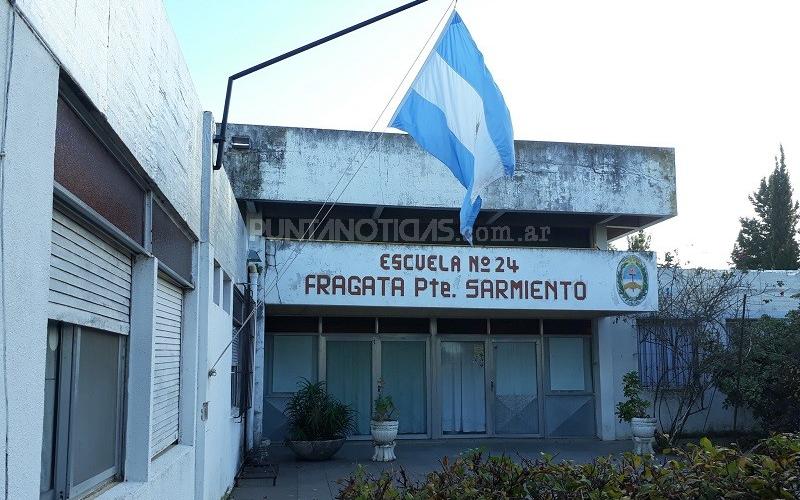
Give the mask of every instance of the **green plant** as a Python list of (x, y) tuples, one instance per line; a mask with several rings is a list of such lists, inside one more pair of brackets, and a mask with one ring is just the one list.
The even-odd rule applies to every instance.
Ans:
[(391, 397), (391, 396), (383, 394), (384, 384), (383, 378), (379, 378), (377, 387), (378, 389), (378, 396), (374, 401), (373, 413), (372, 420), (378, 422), (383, 422), (393, 420), (392, 417), (395, 410), (395, 406)]
[(445, 456), (441, 461), (441, 468), (430, 473), (420, 481), (412, 480), (404, 469), (392, 469), (377, 476), (371, 475), (361, 466), (349, 477), (339, 482), (343, 487), (337, 496), (341, 499), (366, 499), (441, 500), (453, 498), (462, 500), (534, 498), (543, 500), (580, 499), (698, 499), (743, 498), (753, 499), (800, 498), (800, 433), (771, 436), (749, 452), (742, 452), (736, 446), (724, 447), (715, 446), (706, 438), (684, 450), (674, 450), (672, 459), (660, 461), (628, 453), (621, 457), (600, 457), (590, 463), (578, 464), (569, 461), (555, 462), (552, 456), (544, 454), (536, 461), (522, 457), (515, 460), (508, 456), (490, 456), (480, 450), (470, 450), (451, 461)]
[(288, 439), (296, 441), (314, 441), (329, 440), (345, 438), (354, 431), (354, 423), (355, 411), (349, 406), (338, 401), (328, 393), (324, 382), (311, 383), (307, 380), (302, 380), (299, 385), (297, 392), (291, 397), (284, 412), (288, 420)]
[(623, 376), (623, 393), (627, 401), (617, 403), (615, 414), (621, 421), (630, 422), (634, 418), (647, 418), (646, 409), (651, 405), (639, 396), (642, 389), (637, 371), (630, 371)]
[(783, 319), (765, 317), (742, 324), (740, 320), (731, 329), (731, 347), (727, 350), (714, 375), (716, 384), (726, 396), (725, 404), (729, 407), (742, 406), (749, 407), (763, 428), (772, 432), (783, 432), (800, 431), (800, 311), (792, 311)]

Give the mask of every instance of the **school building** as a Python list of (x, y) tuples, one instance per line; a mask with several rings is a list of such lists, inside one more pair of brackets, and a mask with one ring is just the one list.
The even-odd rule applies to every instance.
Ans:
[[(0, 269), (2, 384), (0, 390), (1, 494), (8, 498), (220, 498), (229, 491), (247, 450), (267, 438), (278, 446), (287, 429), (282, 410), (300, 380), (324, 380), (332, 393), (358, 410), (355, 439), (368, 439), (370, 406), (380, 380), (397, 405), (402, 439), (453, 439), (479, 436), (622, 439), (630, 432), (613, 415), (624, 373), (642, 366), (634, 315), (658, 308), (657, 261), (652, 253), (609, 251), (607, 242), (676, 215), (675, 156), (669, 148), (517, 141), (517, 173), (492, 185), (477, 222), (474, 247), (458, 236), (458, 209), (462, 195), (450, 172), (404, 135), (230, 124), (221, 170), (213, 170), (215, 118), (203, 110), (161, 1), (76, 3), (0, 0), (0, 166)], [(767, 313), (785, 315), (799, 280), (785, 272), (780, 280), (786, 299), (762, 306)], [(696, 428), (725, 428), (730, 416), (719, 404)]]

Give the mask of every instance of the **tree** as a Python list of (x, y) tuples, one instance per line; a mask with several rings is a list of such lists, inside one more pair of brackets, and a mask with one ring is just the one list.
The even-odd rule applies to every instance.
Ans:
[(710, 410), (716, 392), (714, 375), (722, 362), (729, 360), (725, 355), (728, 348), (726, 344), (727, 332), (725, 318), (733, 316), (742, 293), (751, 288), (751, 279), (743, 272), (683, 268), (671, 255), (669, 265), (659, 267), (658, 275), (659, 291), (659, 310), (636, 318), (640, 349), (646, 349), (639, 355), (652, 360), (656, 358), (665, 360), (640, 374), (652, 395), (654, 416), (665, 434), (665, 446), (672, 446), (680, 438), (687, 423), (692, 416)]
[(755, 217), (747, 218), (740, 218), (741, 228), (731, 255), (734, 266), (738, 269), (797, 269), (800, 265), (800, 250), (796, 239), (799, 205), (792, 201), (792, 189), (785, 161), (784, 151), (781, 144), (779, 157), (775, 156), (775, 168), (768, 178), (762, 178), (758, 190), (748, 197), (756, 213)]
[(628, 249), (630, 251), (649, 251), (651, 242), (651, 236), (645, 234), (643, 230), (639, 230), (636, 234), (627, 237)]

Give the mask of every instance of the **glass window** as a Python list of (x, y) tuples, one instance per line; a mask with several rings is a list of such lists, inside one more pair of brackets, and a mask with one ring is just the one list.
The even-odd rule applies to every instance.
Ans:
[(165, 263), (169, 268), (188, 281), (192, 282), (192, 256), (193, 242), (167, 214), (163, 208), (155, 201), (152, 206), (152, 251), (159, 261)]
[(585, 391), (589, 389), (586, 382), (588, 369), (585, 356), (585, 340), (581, 337), (565, 338), (553, 337), (548, 339), (549, 347), (549, 367), (550, 391)]
[(327, 356), (326, 355), (327, 387), (330, 394), (342, 402), (351, 406), (356, 412), (356, 435), (368, 435), (370, 431), (370, 424), (372, 401), (372, 341), (327, 340), (326, 344)]
[(299, 383), (304, 379), (314, 382), (316, 378), (316, 337), (312, 335), (278, 335), (273, 337), (272, 392), (285, 393), (295, 392)]
[(98, 476), (102, 480), (112, 476), (115, 471), (118, 457), (119, 405), (119, 336), (88, 329), (82, 327), (79, 346), (79, 363), (77, 377), (76, 405), (74, 405), (73, 430), (70, 442), (74, 444), (73, 461), (73, 484), (80, 484)]
[(130, 174), (89, 129), (63, 99), (58, 100), (55, 137), (54, 180), (72, 193), (139, 244), (143, 244), (144, 238), (145, 203), (145, 192)]

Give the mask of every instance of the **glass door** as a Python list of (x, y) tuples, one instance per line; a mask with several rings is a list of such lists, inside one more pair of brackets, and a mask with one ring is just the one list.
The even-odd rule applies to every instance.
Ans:
[(440, 346), (440, 368), (439, 372), (441, 397), (442, 434), (474, 434), (486, 432), (486, 408), (485, 373), (486, 357), (484, 341), (441, 341)]
[(495, 434), (510, 434), (535, 435), (540, 434), (540, 403), (538, 383), (537, 341), (517, 341), (493, 341), (494, 397), (493, 417)]
[(393, 340), (381, 339), (380, 343), (381, 357), (380, 375), (383, 380), (383, 391), (385, 395), (391, 396), (396, 408), (394, 416), (399, 422), (399, 435), (426, 435), (428, 431), (427, 423), (428, 419), (427, 388), (428, 381), (427, 366), (427, 340)]
[(332, 339), (328, 337), (325, 344), (326, 385), (330, 394), (342, 402), (350, 405), (357, 413), (355, 419), (355, 436), (370, 435), (370, 423), (372, 400), (372, 339), (358, 340)]

